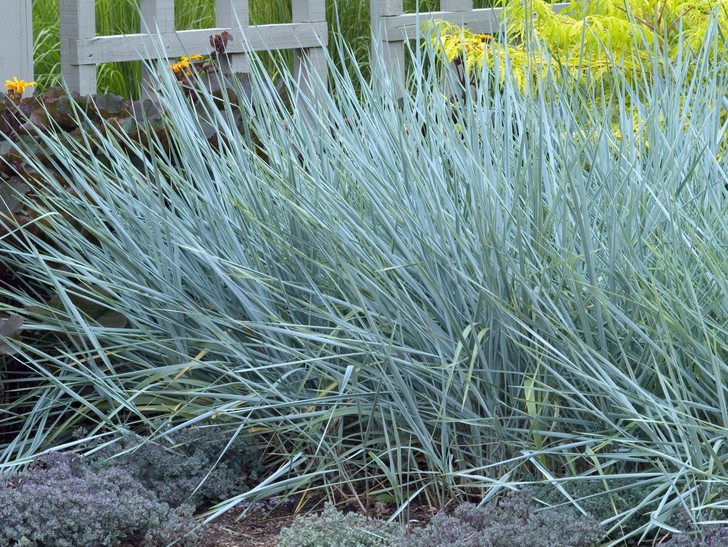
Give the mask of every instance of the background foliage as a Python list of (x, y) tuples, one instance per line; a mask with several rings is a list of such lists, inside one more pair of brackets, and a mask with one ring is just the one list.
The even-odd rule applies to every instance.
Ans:
[[(475, 76), (485, 64), (492, 68), (498, 63), (502, 78), (507, 73), (506, 64), (522, 88), (537, 80), (537, 73), (550, 72), (559, 78), (563, 67), (568, 69), (570, 81), (577, 80), (581, 86), (610, 87), (613, 79), (651, 77), (652, 70), (664, 70), (679, 57), (692, 55), (701, 49), (713, 25), (717, 25), (723, 35), (728, 28), (728, 2), (694, 1), (675, 0), (663, 2), (649, 0), (590, 2), (572, 2), (556, 14), (550, 1), (532, 0), (528, 2), (509, 2), (505, 10), (506, 33), (497, 37), (477, 34), (447, 23), (433, 24), (433, 40), (451, 62), (467, 53), (465, 67)], [(710, 49), (722, 51), (725, 46), (724, 41), (715, 37)], [(540, 47), (529, 47), (528, 40), (537, 40)]]

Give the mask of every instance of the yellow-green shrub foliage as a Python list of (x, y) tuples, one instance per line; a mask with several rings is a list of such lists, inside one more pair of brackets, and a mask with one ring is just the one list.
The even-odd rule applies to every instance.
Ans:
[[(715, 18), (723, 36), (728, 29), (728, 0), (632, 0), (573, 1), (565, 8), (556, 14), (551, 3), (543, 0), (510, 1), (503, 11), (507, 40), (495, 41), (488, 35), (476, 34), (448, 23), (438, 22), (433, 40), (450, 61), (463, 58), (472, 75), (486, 63), (492, 68), (497, 68), (501, 79), (505, 76), (507, 64), (517, 83), (523, 88), (532, 77), (551, 70), (558, 79), (562, 74), (561, 66), (566, 68), (570, 76), (583, 85), (605, 85), (616, 67), (627, 80), (636, 72), (641, 77), (650, 72), (654, 59), (661, 63), (700, 49)], [(532, 36), (544, 47), (526, 47)], [(712, 46), (722, 51), (725, 45), (719, 37)], [(656, 49), (665, 55), (655, 55)]]

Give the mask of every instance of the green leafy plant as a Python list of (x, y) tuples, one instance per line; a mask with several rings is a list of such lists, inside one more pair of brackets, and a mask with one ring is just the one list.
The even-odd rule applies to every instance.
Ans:
[(119, 467), (95, 472), (82, 463), (79, 457), (69, 453), (52, 453), (37, 460), (29, 470), (5, 478), (0, 487), (3, 503), (0, 509), (0, 541), (4, 545), (40, 546), (45, 545), (69, 546), (84, 545), (94, 546), (115, 545), (165, 546), (173, 542), (185, 546), (202, 545), (202, 532), (193, 518), (191, 506), (183, 506), (173, 509), (157, 500), (155, 496)]
[[(492, 69), (497, 66), (502, 81), (509, 72), (522, 89), (539, 80), (548, 72), (558, 78), (567, 77), (570, 85), (606, 87), (625, 79), (657, 76), (679, 57), (691, 57), (701, 52), (707, 36), (714, 36), (713, 24), (721, 34), (728, 28), (728, 5), (724, 2), (673, 0), (664, 1), (640, 0), (627, 3), (617, 1), (595, 2), (574, 1), (557, 13), (550, 2), (542, 0), (530, 0), (526, 2), (509, 2), (505, 4), (502, 22), (505, 33), (495, 39), (491, 35), (477, 34), (446, 22), (435, 22), (431, 25), (432, 39), (449, 62), (462, 63), (471, 77), (476, 78), (485, 64)], [(721, 53), (725, 46), (723, 38), (717, 38), (710, 45), (710, 52)]]
[(162, 501), (173, 507), (188, 504), (196, 508), (209, 506), (244, 492), (261, 480), (258, 474), (262, 468), (261, 454), (245, 435), (231, 438), (220, 426), (208, 425), (204, 427), (192, 427), (168, 434), (163, 430), (158, 432), (158, 441), (151, 441), (129, 431), (118, 442), (105, 445), (92, 453), (91, 466), (97, 469), (120, 467), (139, 481)]
[(582, 515), (572, 508), (539, 508), (532, 504), (530, 493), (524, 491), (508, 494), (497, 502), (491, 502), (482, 507), (467, 503), (458, 506), (452, 514), (438, 513), (426, 527), (416, 530), (404, 539), (401, 547), (435, 547), (449, 545), (460, 547), (548, 547), (556, 545), (567, 547), (588, 547), (596, 545), (605, 536), (597, 520), (589, 515)]
[(333, 505), (328, 504), (322, 513), (303, 516), (297, 516), (291, 526), (281, 530), (278, 539), (278, 547), (382, 547), (399, 545), (399, 539), (402, 534), (402, 528), (397, 523), (387, 523), (383, 521), (355, 513), (343, 513), (337, 510)]

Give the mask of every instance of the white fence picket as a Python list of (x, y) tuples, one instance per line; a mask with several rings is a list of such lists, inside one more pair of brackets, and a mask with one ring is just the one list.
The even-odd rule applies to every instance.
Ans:
[[(216, 26), (223, 28), (233, 28), (233, 29), (249, 27), (249, 4), (248, 0), (215, 0), (215, 10)], [(231, 74), (241, 73), (245, 73), (249, 71), (249, 60), (246, 53), (237, 53), (228, 55), (222, 61), (224, 71)]]
[(370, 0), (370, 16), (372, 32), (372, 52), (371, 57), (372, 73), (375, 77), (380, 76), (388, 78), (397, 96), (402, 97), (405, 86), (405, 57), (404, 38), (393, 39), (387, 26), (389, 21), (402, 16), (404, 10), (403, 5), (403, 0)]
[[(141, 31), (161, 35), (173, 32), (174, 28), (175, 7), (174, 0), (141, 0), (140, 4), (141, 24)], [(146, 64), (142, 64), (142, 94), (145, 98), (154, 92), (152, 83), (154, 80)]]
[(29, 82), (34, 79), (32, 30), (32, 10), (31, 3), (27, 0), (3, 0), (3, 17), (5, 21), (0, 32), (0, 83), (4, 84), (5, 81), (15, 78)]
[(465, 11), (471, 11), (473, 8), (473, 0), (441, 0), (440, 4), (441, 8), (440, 7), (441, 11), (450, 11), (454, 12)]
[[(322, 84), (325, 88), (327, 81), (328, 69), (325, 49), (327, 45), (328, 35), (327, 31), (318, 37), (319, 41), (315, 44), (309, 44), (305, 47), (294, 49), (294, 77), (297, 81), (302, 94), (312, 100), (315, 98), (317, 88)], [(294, 0), (292, 4), (292, 16), (293, 24), (308, 25), (321, 25), (326, 26), (326, 0)]]
[(59, 0), (60, 18), (60, 38), (61, 70), (66, 84), (72, 91), (76, 91), (83, 95), (91, 94), (96, 92), (96, 64), (88, 63), (84, 51), (78, 47), (78, 43), (95, 38), (96, 33), (95, 10), (95, 0)]

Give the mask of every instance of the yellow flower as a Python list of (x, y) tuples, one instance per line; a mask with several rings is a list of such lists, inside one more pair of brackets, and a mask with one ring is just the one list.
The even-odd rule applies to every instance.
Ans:
[(175, 74), (179, 74), (181, 72), (188, 72), (190, 64), (188, 57), (183, 56), (178, 62), (168, 66), (171, 68)]
[(36, 85), (36, 82), (27, 82), (23, 80), (18, 80), (16, 76), (11, 80), (6, 80), (6, 87), (8, 96), (12, 99), (18, 100), (22, 97), (27, 87), (31, 87)]
[(178, 62), (173, 64), (169, 66), (176, 75), (183, 74), (189, 76), (190, 72), (191, 60), (198, 60), (202, 59), (202, 55), (195, 54), (195, 55), (186, 56), (182, 56)]

